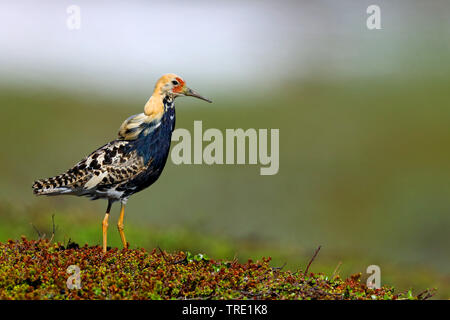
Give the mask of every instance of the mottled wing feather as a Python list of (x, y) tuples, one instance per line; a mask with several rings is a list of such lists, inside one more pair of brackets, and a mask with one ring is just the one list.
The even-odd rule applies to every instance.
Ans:
[(128, 141), (122, 141), (116, 140), (100, 148), (78, 163), (72, 168), (66, 172), (58, 176), (47, 179), (36, 181), (33, 186), (34, 192), (38, 194), (54, 195), (59, 194), (69, 193), (80, 195), (90, 195), (94, 197), (97, 190), (107, 186), (103, 192), (113, 189), (122, 183), (128, 182), (145, 170), (149, 166), (144, 164), (142, 157), (138, 156), (136, 150), (127, 150)]
[(142, 159), (137, 154), (135, 150), (128, 152), (124, 150), (128, 142), (122, 141), (115, 141), (114, 145), (108, 145), (97, 151), (97, 153), (93, 154), (90, 163), (87, 163), (88, 167), (92, 173), (91, 177), (84, 187), (90, 189), (97, 186), (106, 185), (115, 185), (131, 179), (144, 170), (144, 164)]

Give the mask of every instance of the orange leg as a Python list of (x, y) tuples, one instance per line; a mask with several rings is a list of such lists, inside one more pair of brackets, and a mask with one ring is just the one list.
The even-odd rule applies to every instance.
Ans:
[(107, 232), (109, 215), (111, 208), (112, 203), (109, 201), (108, 200), (108, 205), (105, 216), (102, 223), (103, 239), (103, 252), (106, 253), (107, 249)]
[(123, 222), (125, 209), (125, 205), (123, 204), (122, 204), (119, 218), (117, 226), (118, 226), (118, 230), (120, 235), (123, 246), (126, 249), (128, 247), (124, 232), (124, 226)]
[(109, 213), (106, 213), (104, 218), (103, 221), (102, 225), (103, 235), (103, 252), (106, 253), (107, 249), (107, 233), (108, 223)]

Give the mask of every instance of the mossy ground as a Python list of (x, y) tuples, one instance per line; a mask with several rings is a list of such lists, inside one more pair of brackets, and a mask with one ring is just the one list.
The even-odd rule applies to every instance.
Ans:
[[(104, 255), (100, 246), (79, 246), (73, 243), (67, 245), (52, 242), (47, 239), (28, 240), (24, 237), (20, 240), (0, 243), (0, 299), (7, 299), (371, 299), (395, 300), (400, 299), (426, 299), (432, 295), (427, 291), (415, 296), (410, 293), (395, 293), (392, 287), (382, 287), (378, 289), (371, 289), (361, 282), (359, 273), (343, 280), (338, 276), (329, 276), (322, 274), (286, 271), (270, 265), (270, 258), (263, 258), (259, 261), (243, 263), (210, 259), (205, 255), (193, 255), (188, 252), (167, 253), (157, 248), (150, 252), (143, 249), (111, 249)], [(66, 269), (73, 264), (80, 268), (81, 289), (68, 289), (67, 280), (71, 276)]]

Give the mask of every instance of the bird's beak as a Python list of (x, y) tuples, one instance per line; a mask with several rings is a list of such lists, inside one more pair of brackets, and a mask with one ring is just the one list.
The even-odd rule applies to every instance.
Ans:
[(211, 103), (212, 103), (212, 101), (202, 96), (195, 91), (187, 87), (185, 87), (184, 91), (184, 95), (186, 96), (190, 96), (195, 97), (208, 102)]

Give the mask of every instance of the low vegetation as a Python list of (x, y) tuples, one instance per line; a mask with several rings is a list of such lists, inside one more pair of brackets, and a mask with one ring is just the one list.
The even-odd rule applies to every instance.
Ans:
[[(188, 252), (166, 253), (158, 248), (150, 252), (143, 249), (123, 250), (111, 249), (104, 255), (100, 246), (80, 246), (70, 241), (66, 244), (55, 243), (47, 239), (31, 240), (23, 239), (0, 244), (0, 299), (368, 299), (373, 300), (426, 299), (432, 296), (429, 290), (414, 296), (410, 291), (405, 293), (395, 293), (392, 287), (384, 287), (377, 289), (371, 289), (361, 282), (359, 273), (343, 280), (338, 276), (329, 276), (321, 274), (285, 271), (280, 267), (270, 266), (270, 258), (263, 258), (259, 261), (243, 263), (232, 261), (213, 260), (203, 254), (194, 255)], [(80, 271), (79, 276), (81, 288), (76, 288), (76, 273), (69, 273), (68, 268), (73, 265), (78, 266)], [(69, 289), (67, 284), (75, 284), (75, 288)]]

